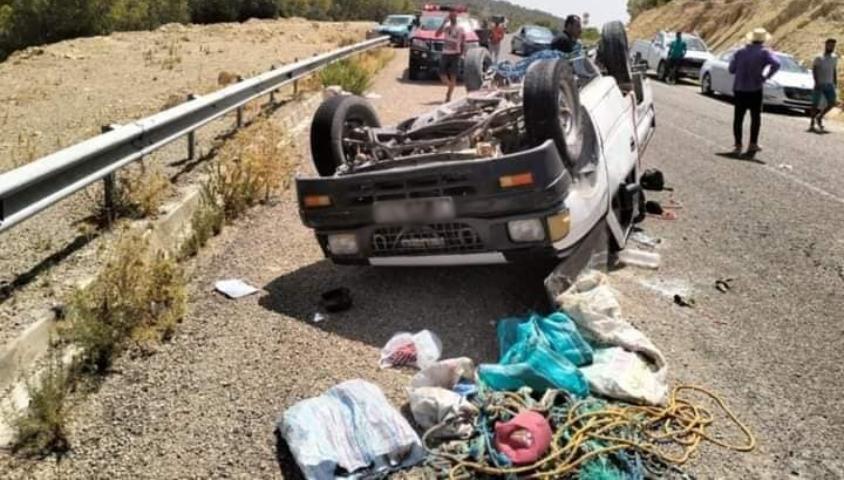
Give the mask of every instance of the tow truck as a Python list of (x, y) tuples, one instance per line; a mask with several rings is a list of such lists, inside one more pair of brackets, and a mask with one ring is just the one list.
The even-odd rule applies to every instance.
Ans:
[(644, 195), (640, 185), (645, 150), (655, 131), (655, 113), (650, 83), (644, 72), (631, 69), (624, 25), (619, 22), (605, 24), (597, 53), (570, 58), (551, 52), (541, 52), (516, 64), (493, 64), (486, 48), (468, 51), (466, 62), (469, 95), (417, 117), (410, 118), (392, 127), (382, 127), (375, 111), (363, 97), (338, 95), (326, 100), (315, 113), (311, 128), (311, 146), (314, 165), (319, 177), (297, 177), (296, 182), (300, 214), (305, 225), (313, 229), (324, 254), (337, 264), (388, 266), (431, 266), (493, 264), (535, 259), (567, 259), (587, 245), (597, 250), (602, 242), (614, 251), (623, 249), (633, 225), (644, 217)]
[(437, 35), (438, 28), (448, 19), (449, 12), (454, 9), (458, 10), (458, 23), (466, 33), (466, 50), (480, 47), (480, 39), (478, 32), (481, 28), (480, 22), (469, 15), (468, 9), (464, 7), (454, 7), (431, 4), (425, 4), (418, 19), (416, 28), (410, 34), (410, 56), (408, 68), (408, 78), (413, 81), (422, 79), (424, 74), (432, 74), (438, 71), (443, 48), (444, 40), (442, 35)]

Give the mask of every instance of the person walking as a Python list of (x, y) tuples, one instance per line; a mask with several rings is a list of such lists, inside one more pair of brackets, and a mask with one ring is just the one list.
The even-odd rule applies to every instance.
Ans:
[(439, 72), (441, 80), (447, 87), (446, 103), (451, 102), (454, 90), (456, 86), (459, 73), (460, 61), (465, 49), (466, 34), (462, 26), (458, 24), (458, 11), (452, 8), (449, 12), (447, 20), (443, 22), (436, 33), (437, 37), (443, 36), (444, 42), (439, 68)]
[(580, 17), (576, 15), (569, 15), (565, 20), (563, 33), (554, 39), (551, 45), (552, 49), (574, 56), (579, 55), (583, 48), (580, 39), (582, 35), (582, 22)]
[(495, 20), (490, 32), (490, 52), (494, 63), (498, 63), (500, 60), (501, 48), (502, 42), (506, 34), (506, 28), (499, 20)]
[(687, 47), (686, 43), (682, 38), (682, 32), (678, 31), (673, 42), (670, 44), (667, 61), (668, 71), (666, 78), (667, 81), (672, 84), (676, 84), (679, 79), (679, 70), (683, 60), (685, 58), (687, 51)]
[(751, 137), (747, 155), (753, 155), (762, 150), (758, 143), (761, 127), (761, 115), (763, 103), (763, 85), (780, 70), (780, 62), (764, 44), (770, 40), (770, 35), (763, 27), (754, 30), (747, 35), (748, 45), (736, 52), (729, 65), (729, 72), (735, 75), (734, 86), (734, 122), (735, 154), (740, 154), (742, 150), (743, 125), (746, 114), (750, 110), (751, 120)]
[[(825, 52), (814, 59), (812, 71), (813, 73), (815, 84), (813, 95), (813, 107), (810, 114), (811, 118), (810, 131), (815, 131), (816, 125), (818, 130), (822, 132), (826, 130), (823, 121), (825, 116), (836, 105), (837, 99), (838, 80), (837, 75), (837, 65), (838, 57), (835, 52), (837, 40), (830, 37), (825, 43)], [(820, 107), (822, 99), (826, 99), (826, 106), (822, 111)]]

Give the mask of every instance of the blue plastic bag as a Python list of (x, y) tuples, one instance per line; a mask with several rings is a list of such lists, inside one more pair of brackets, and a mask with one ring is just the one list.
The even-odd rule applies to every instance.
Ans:
[(525, 318), (511, 318), (500, 321), (498, 327), (498, 336), (501, 359), (499, 363), (494, 365), (480, 365), (478, 374), (481, 381), (494, 390), (515, 391), (525, 386), (540, 392), (550, 389), (561, 389), (578, 396), (588, 396), (588, 385), (585, 378), (577, 367), (592, 364), (592, 349), (580, 335), (571, 319), (559, 312), (546, 317), (535, 314)]

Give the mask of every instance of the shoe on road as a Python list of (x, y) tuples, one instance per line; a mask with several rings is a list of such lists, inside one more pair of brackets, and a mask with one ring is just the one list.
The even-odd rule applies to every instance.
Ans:
[(753, 155), (762, 151), (762, 148), (758, 145), (750, 145), (747, 151), (747, 155)]

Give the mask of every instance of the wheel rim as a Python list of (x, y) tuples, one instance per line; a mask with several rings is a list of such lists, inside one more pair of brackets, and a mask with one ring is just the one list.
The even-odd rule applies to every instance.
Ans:
[(567, 102), (567, 95), (566, 90), (561, 84), (560, 86), (558, 104), (558, 114), (560, 125), (566, 141), (566, 146), (568, 147), (574, 144), (577, 140), (577, 131), (575, 123), (575, 116)]
[(704, 76), (702, 85), (704, 93), (710, 93), (711, 91), (711, 79), (709, 75), (708, 74)]

